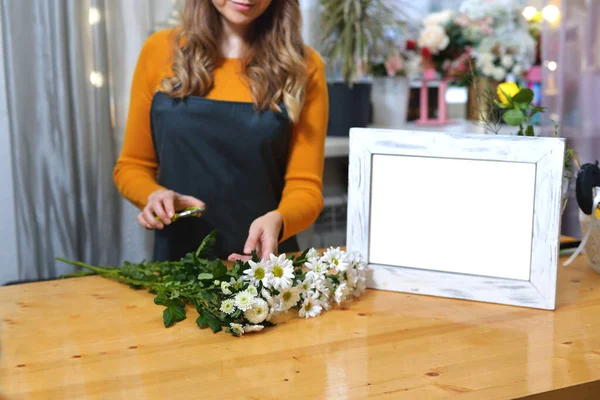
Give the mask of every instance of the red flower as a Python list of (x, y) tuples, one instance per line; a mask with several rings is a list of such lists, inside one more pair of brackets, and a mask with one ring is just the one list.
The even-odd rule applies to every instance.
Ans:
[(429, 58), (431, 57), (431, 53), (429, 49), (425, 47), (424, 47), (422, 48), (421, 49), (421, 54), (423, 58)]
[(406, 50), (411, 51), (416, 49), (416, 42), (413, 40), (407, 40), (406, 43)]

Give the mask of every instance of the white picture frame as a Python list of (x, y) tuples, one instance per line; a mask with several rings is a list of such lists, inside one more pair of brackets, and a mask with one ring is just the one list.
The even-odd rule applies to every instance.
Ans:
[[(556, 282), (559, 252), (562, 181), (564, 166), (565, 142), (563, 138), (473, 134), (454, 134), (437, 132), (352, 128), (350, 134), (347, 234), (347, 251), (360, 253), (369, 264), (368, 288), (552, 310), (556, 308)], [(461, 234), (463, 242), (473, 246), (453, 247), (460, 243)], [(489, 206), (489, 213), (482, 205)]]

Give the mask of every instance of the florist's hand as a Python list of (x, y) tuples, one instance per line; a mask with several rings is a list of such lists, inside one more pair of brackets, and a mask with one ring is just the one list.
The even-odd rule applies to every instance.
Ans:
[[(141, 213), (137, 217), (138, 223), (143, 227), (149, 229), (163, 229), (165, 225), (169, 225), (176, 210), (180, 210), (189, 207), (206, 207), (203, 202), (191, 196), (182, 195), (171, 190), (163, 189), (159, 189), (149, 196), (147, 204)], [(161, 221), (154, 219), (157, 215)]]
[(249, 235), (244, 247), (244, 255), (233, 253), (228, 258), (229, 261), (241, 260), (245, 262), (251, 259), (251, 255), (252, 251), (256, 251), (258, 256), (264, 259), (268, 259), (271, 254), (277, 254), (279, 237), (283, 224), (283, 218), (279, 212), (274, 211), (268, 213), (257, 219), (251, 224), (249, 231)]

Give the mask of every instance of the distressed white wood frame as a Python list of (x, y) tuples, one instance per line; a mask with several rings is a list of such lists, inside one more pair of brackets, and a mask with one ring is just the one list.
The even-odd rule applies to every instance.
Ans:
[[(554, 310), (556, 302), (556, 286), (559, 250), (561, 196), (565, 146), (564, 139), (558, 138), (471, 134), (453, 134), (434, 132), (352, 128), (350, 135), (349, 178), (347, 232), (347, 250), (359, 252), (369, 263), (368, 287), (378, 289), (543, 309)], [(390, 155), (469, 160), (533, 163), (536, 167), (530, 268), (529, 281), (450, 272), (445, 272), (371, 263), (369, 256), (372, 167), (372, 160), (375, 155)], [(435, 242), (431, 249), (435, 252)]]

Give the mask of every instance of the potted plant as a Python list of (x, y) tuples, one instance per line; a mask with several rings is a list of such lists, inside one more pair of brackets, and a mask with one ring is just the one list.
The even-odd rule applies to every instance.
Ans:
[(385, 54), (386, 41), (379, 40), (385, 36), (386, 29), (399, 27), (403, 23), (398, 19), (399, 13), (387, 0), (321, 0), (322, 43), (321, 50), (328, 67), (328, 85), (330, 104), (328, 136), (348, 136), (351, 127), (367, 127), (371, 118), (370, 105), (372, 85), (370, 74), (370, 62), (374, 54)]
[[(410, 93), (410, 78), (418, 74), (421, 62), (416, 53), (416, 41), (410, 40), (399, 46), (392, 46), (388, 54), (377, 58), (372, 64), (372, 70), (373, 78), (372, 85), (373, 125), (382, 128), (397, 128), (402, 126), (406, 123), (408, 110), (408, 101)], [(395, 36), (390, 39), (395, 40)]]

